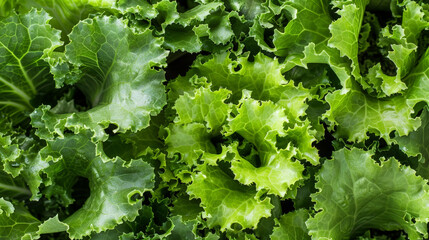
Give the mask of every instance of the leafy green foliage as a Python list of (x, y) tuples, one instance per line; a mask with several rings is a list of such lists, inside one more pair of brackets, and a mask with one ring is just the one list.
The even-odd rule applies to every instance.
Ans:
[(389, 1), (349, 0), (202, 0), (192, 1), (146, 0), (0, 0), (0, 239), (198, 239), (202, 240), (221, 239), (428, 239), (429, 206), (429, 156), (427, 135), (429, 94), (429, 4), (420, 0)]
[(383, 160), (379, 166), (371, 157), (371, 152), (354, 148), (350, 150), (344, 149), (334, 152), (332, 160), (325, 162), (318, 176), (319, 180), (316, 186), (320, 191), (312, 196), (316, 203), (315, 208), (321, 211), (308, 221), (309, 234), (315, 239), (326, 238), (350, 238), (370, 228), (374, 228), (387, 231), (403, 229), (408, 235), (410, 239), (418, 239), (423, 236), (427, 237), (427, 230), (423, 227), (427, 224), (429, 213), (426, 208), (420, 207), (427, 205), (429, 201), (429, 195), (427, 181), (415, 175), (415, 171), (408, 167), (402, 165), (395, 159)]
[(18, 123), (23, 120), (25, 112), (32, 111), (36, 106), (31, 103), (37, 95), (45, 95), (52, 91), (54, 87), (49, 71), (49, 66), (44, 60), (49, 54), (62, 44), (60, 40), (60, 32), (52, 28), (48, 23), (51, 18), (45, 11), (33, 10), (27, 14), (23, 15), (13, 14), (9, 17), (0, 21), (0, 67), (1, 71), (0, 80), (1, 95), (0, 100), (0, 109), (4, 113), (16, 123)]

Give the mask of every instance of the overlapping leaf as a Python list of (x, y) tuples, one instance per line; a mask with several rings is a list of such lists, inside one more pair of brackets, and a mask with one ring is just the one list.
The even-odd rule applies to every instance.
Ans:
[(49, 70), (49, 64), (43, 61), (49, 54), (62, 44), (60, 40), (60, 32), (49, 25), (49, 22), (52, 18), (44, 11), (39, 11), (35, 9), (24, 15), (20, 15), (12, 14), (11, 16), (0, 21), (0, 90), (1, 94), (0, 99), (0, 110), (17, 124), (28, 116), (28, 112), (32, 111), (34, 107), (33, 102), (36, 95), (44, 95), (53, 90), (54, 86)]
[(308, 219), (309, 215), (307, 211), (303, 209), (299, 210), (283, 215), (278, 222), (278, 226), (274, 228), (273, 234), (271, 235), (271, 239), (278, 240), (282, 239), (287, 240), (310, 239), (307, 228), (304, 222)]
[(153, 170), (151, 166), (141, 160), (132, 160), (129, 164), (118, 158), (108, 162), (104, 162), (101, 157), (96, 155), (95, 145), (91, 142), (89, 136), (81, 135), (68, 135), (63, 139), (54, 140), (48, 142), (48, 146), (41, 151), (41, 155), (50, 155), (57, 158), (55, 162), (51, 162), (50, 166), (43, 170), (47, 175), (49, 181), (47, 185), (55, 185), (57, 189), (57, 194), (62, 194), (69, 195), (71, 187), (76, 183), (78, 176), (89, 179), (90, 195), (81, 209), (62, 221), (70, 227), (68, 231), (72, 238), (80, 238), (83, 236), (89, 235), (92, 231), (99, 232), (104, 230), (111, 229), (124, 220), (132, 220), (138, 215), (138, 211), (141, 207), (141, 200), (134, 200), (135, 195), (141, 195), (146, 191), (153, 187)]
[(270, 102), (264, 102), (261, 104), (254, 100), (244, 98), (241, 103), (237, 116), (229, 121), (226, 131), (226, 136), (236, 132), (255, 146), (258, 152), (260, 163), (256, 166), (241, 157), (236, 152), (236, 156), (232, 161), (231, 169), (234, 173), (237, 180), (244, 184), (255, 183), (258, 190), (263, 189), (267, 189), (269, 193), (284, 196), (289, 188), (297, 181), (302, 179), (303, 166), (298, 162), (291, 160), (295, 153), (294, 149), (289, 146), (287, 149), (278, 150), (275, 145), (275, 137), (285, 135), (283, 125), (288, 121), (282, 108), (277, 106)]
[(378, 164), (371, 157), (372, 153), (354, 148), (350, 150), (344, 149), (334, 152), (333, 159), (325, 162), (319, 174), (316, 186), (320, 191), (311, 197), (316, 202), (315, 209), (320, 211), (306, 222), (310, 235), (315, 239), (331, 238), (335, 239), (348, 238), (356, 236), (371, 228), (388, 231), (399, 230), (404, 230), (410, 239), (419, 239), (427, 235), (426, 225), (429, 220), (429, 213), (427, 209), (420, 207), (429, 204), (429, 190), (426, 180), (416, 176), (415, 171), (408, 167), (402, 165), (395, 159), (389, 159)]
[[(48, 108), (42, 106), (32, 114), (33, 124), (47, 129), (45, 138), (51, 138), (54, 132), (60, 135), (65, 127), (77, 131), (81, 128), (88, 128), (95, 132), (95, 138), (101, 138), (105, 135), (103, 131), (110, 123), (118, 126), (117, 131), (122, 132), (129, 130), (136, 131), (145, 128), (149, 125), (150, 115), (158, 114), (166, 102), (163, 83), (164, 79), (163, 72), (152, 68), (164, 64), (166, 51), (161, 48), (162, 40), (152, 36), (152, 32), (148, 29), (141, 33), (136, 33), (125, 25), (122, 20), (112, 17), (104, 17), (84, 20), (76, 26), (70, 35), (71, 42), (66, 47), (66, 58), (69, 63), (61, 61), (56, 62), (53, 68), (58, 86), (65, 84), (75, 84), (85, 95), (91, 107), (88, 111), (69, 114), (54, 115), (48, 111)], [(67, 72), (72, 66), (77, 69), (76, 72)]]
[(232, 223), (238, 223), (244, 228), (255, 228), (261, 218), (271, 216), (270, 212), (273, 207), (270, 203), (269, 198), (262, 199), (258, 199), (254, 187), (242, 185), (222, 170), (221, 168), (204, 164), (198, 170), (199, 172), (193, 176), (193, 182), (188, 186), (187, 191), (192, 197), (201, 199), (201, 205), (205, 211), (205, 215), (208, 219), (208, 223), (209, 227), (220, 226), (222, 231), (231, 228)]

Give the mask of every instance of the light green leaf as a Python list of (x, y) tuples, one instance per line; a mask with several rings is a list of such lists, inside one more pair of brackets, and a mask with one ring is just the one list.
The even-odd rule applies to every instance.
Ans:
[(268, 190), (268, 194), (273, 194), (284, 197), (287, 192), (294, 189), (294, 183), (302, 179), (303, 179), (302, 172), (304, 171), (304, 167), (297, 161), (292, 160), (292, 157), (297, 153), (294, 151), (289, 149), (285, 150), (282, 149), (277, 152), (267, 153), (263, 155), (264, 158), (261, 166), (255, 166), (247, 160), (239, 156), (237, 151), (235, 152), (235, 156), (231, 163), (231, 169), (235, 175), (235, 179), (241, 183), (247, 185), (255, 184), (258, 191), (265, 189)]
[(260, 166), (255, 166), (244, 158), (240, 157), (239, 153), (235, 149), (235, 157), (232, 161), (231, 169), (234, 173), (237, 180), (243, 184), (249, 185), (254, 182), (258, 191), (262, 189), (267, 189), (269, 193), (278, 195), (282, 197), (286, 194), (287, 190), (297, 181), (302, 179), (303, 166), (297, 161), (292, 161), (292, 157), (296, 154), (295, 149), (287, 147), (287, 149), (277, 150), (276, 145), (276, 136), (285, 136), (284, 125), (287, 121), (284, 111), (281, 107), (270, 102), (259, 102), (252, 99), (245, 98), (240, 101), (240, 106), (238, 110), (238, 114), (233, 118), (228, 119), (228, 124), (225, 128), (226, 132), (226, 136), (236, 133), (240, 134), (243, 138), (255, 145), (259, 155), (260, 162)]
[(231, 54), (224, 52), (226, 53), (217, 54), (211, 59), (205, 62), (201, 62), (202, 59), (196, 61), (192, 67), (191, 72), (196, 74), (201, 77), (206, 77), (215, 89), (222, 88), (220, 87), (226, 88), (232, 92), (231, 98), (230, 98), (233, 103), (237, 103), (242, 97), (242, 90), (245, 89), (252, 92), (251, 98), (259, 100), (270, 100), (270, 92), (274, 90), (287, 82), (282, 75), (281, 70), (283, 66), (275, 59), (274, 60), (262, 54), (259, 54), (255, 56), (254, 62), (250, 62), (247, 57), (240, 57), (233, 61)]
[(13, 211), (9, 211), (9, 215), (4, 213), (0, 214), (0, 239), (36, 239), (38, 235), (36, 233), (40, 221), (34, 217), (29, 213), (27, 209), (19, 205), (15, 205)]
[(15, 0), (0, 0), (0, 17), (7, 17), (11, 15), (9, 14), (12, 14), (14, 8), (15, 8), (17, 1)]
[[(368, 91), (379, 97), (385, 97), (400, 93), (407, 89), (406, 82), (402, 80), (411, 70), (416, 61), (418, 38), (421, 31), (429, 24), (422, 17), (421, 6), (412, 1), (406, 1), (406, 8), (403, 14), (403, 18), (402, 25), (394, 25), (391, 30), (387, 26), (382, 30), (378, 45), (389, 50), (385, 56), (397, 67), (392, 71), (385, 73), (382, 71), (380, 62), (369, 68), (367, 76), (362, 76), (358, 59), (358, 54), (361, 50), (358, 43), (365, 7), (369, 1), (367, 0), (360, 0), (347, 3), (339, 3), (337, 4), (341, 9), (337, 12), (342, 16), (330, 25), (330, 30), (332, 34), (328, 45), (339, 50), (342, 56), (346, 56), (351, 60), (352, 74), (361, 86)], [(416, 30), (412, 34), (410, 29)], [(370, 62), (370, 59), (365, 60)]]
[(392, 50), (387, 53), (387, 58), (391, 60), (396, 66), (396, 76), (390, 76), (382, 72), (380, 64), (377, 64), (368, 70), (368, 80), (378, 92), (378, 96), (390, 95), (401, 92), (407, 88), (405, 83), (401, 80), (413, 69), (417, 56), (417, 52), (418, 38), (421, 32), (425, 27), (429, 26), (429, 22), (423, 20), (423, 16), (422, 7), (412, 1), (406, 2), (406, 8), (403, 13), (402, 25), (394, 25), (391, 30), (387, 27), (381, 31), (383, 37), (379, 41), (379, 46), (384, 46)]
[(0, 133), (0, 157), (2, 169), (0, 172), (0, 191), (3, 195), (1, 196), (16, 197), (26, 197), (30, 195), (32, 200), (36, 200), (40, 198), (39, 189), (38, 189), (42, 181), (41, 177), (37, 173), (48, 166), (47, 159), (42, 159), (39, 154), (40, 149), (39, 145), (32, 136), (27, 136), (19, 132), (10, 132), (10, 135), (5, 136)]
[(57, 216), (48, 219), (38, 226), (39, 230), (38, 229), (37, 234), (44, 234), (60, 232), (67, 231), (69, 228), (69, 226), (58, 219), (58, 215), (55, 215)]
[(350, 4), (344, 3), (339, 10), (337, 12), (341, 17), (330, 25), (329, 24), (329, 29), (332, 35), (328, 42), (328, 46), (336, 48), (340, 51), (341, 56), (346, 56), (352, 61), (353, 73), (354, 77), (358, 78), (360, 76), (360, 72), (358, 60), (358, 47), (359, 35), (361, 28), (364, 15), (365, 8), (369, 1), (370, 0), (355, 0), (350, 2)]
[(312, 146), (316, 140), (315, 136), (316, 134), (315, 130), (310, 129), (310, 122), (308, 121), (302, 126), (297, 125), (294, 127), (286, 130), (285, 135), (277, 138), (277, 147), (282, 144), (282, 148), (286, 148), (289, 143), (297, 149), (297, 157), (300, 159), (305, 159), (312, 164), (315, 165), (319, 164), (319, 159), (318, 150)]
[(192, 96), (186, 93), (178, 98), (174, 107), (176, 110), (178, 115), (175, 121), (175, 124), (185, 124), (193, 122), (197, 122), (205, 124), (210, 131), (215, 133), (219, 131), (221, 127), (225, 122), (231, 107), (225, 103), (231, 92), (226, 89), (220, 89), (216, 91), (212, 91), (207, 88), (199, 88), (194, 91)]
[(169, 133), (165, 141), (166, 145), (168, 146), (167, 151), (169, 153), (169, 157), (173, 157), (174, 153), (180, 153), (181, 156), (180, 161), (185, 162), (189, 166), (196, 165), (197, 158), (204, 152), (215, 153), (216, 151), (214, 146), (210, 139), (212, 135), (204, 125), (200, 123), (191, 123), (185, 125), (171, 124), (168, 129)]
[[(282, 107), (271, 102), (260, 102), (252, 99), (245, 95), (243, 99), (240, 102), (237, 115), (228, 117), (228, 124), (225, 128), (225, 135), (228, 136), (236, 132), (248, 141), (254, 144), (259, 152), (268, 152), (275, 149), (275, 136), (284, 136), (284, 124), (288, 122), (287, 118)], [(247, 95), (251, 93), (243, 93)]]
[[(70, 35), (71, 42), (66, 47), (66, 56), (69, 62), (80, 70), (79, 81), (75, 84), (85, 95), (92, 108), (85, 112), (52, 116), (47, 119), (41, 114), (48, 115), (46, 108), (42, 107), (33, 113), (33, 122), (40, 121), (40, 126), (44, 125), (51, 134), (55, 133), (61, 136), (61, 132), (66, 128), (72, 129), (77, 133), (81, 128), (92, 129), (95, 134), (95, 138), (101, 138), (105, 136), (102, 129), (113, 123), (119, 127), (114, 131), (123, 132), (130, 130), (134, 132), (145, 128), (149, 125), (150, 115), (157, 115), (166, 103), (165, 89), (162, 83), (164, 79), (163, 71), (154, 70), (153, 67), (160, 66), (164, 63), (167, 52), (161, 48), (162, 40), (152, 36), (152, 32), (148, 29), (143, 32), (137, 33), (125, 25), (123, 21), (114, 17), (104, 17), (84, 20), (75, 27)], [(61, 81), (66, 81), (67, 84), (74, 84), (74, 82), (67, 82), (70, 79), (56, 79), (61, 86)], [(54, 70), (60, 65), (53, 65)]]
[(165, 27), (173, 23), (179, 18), (179, 14), (177, 11), (177, 2), (175, 1), (163, 0), (159, 2), (155, 4), (154, 3), (154, 7), (157, 11), (158, 13), (157, 20), (159, 24), (160, 22), (163, 31), (165, 31)]
[(330, 109), (326, 114), (329, 121), (338, 125), (336, 136), (341, 138), (345, 138), (350, 141), (362, 141), (367, 138), (366, 132), (372, 132), (388, 140), (390, 132), (397, 131), (401, 136), (407, 134), (417, 128), (420, 124), (420, 120), (411, 118), (410, 114), (414, 111), (409, 106), (406, 101), (402, 96), (395, 97), (385, 101), (369, 96), (357, 87), (355, 87), (346, 92), (339, 90), (327, 95), (326, 100), (330, 104)]
[(426, 225), (429, 220), (429, 210), (423, 206), (429, 205), (429, 187), (426, 181), (415, 175), (415, 171), (408, 167), (401, 165), (396, 159), (382, 160), (381, 164), (376, 163), (371, 157), (373, 153), (355, 148), (351, 150), (342, 149), (333, 153), (333, 159), (326, 161), (318, 175), (318, 181), (315, 186), (319, 191), (311, 197), (316, 202), (315, 209), (320, 212), (306, 222), (309, 232), (313, 239), (333, 239), (352, 238), (369, 229), (378, 229), (384, 231), (404, 230), (408, 235), (409, 239), (416, 239), (427, 238), (427, 232)]
[(12, 136), (4, 136), (1, 132), (0, 134), (0, 158), (2, 162), (2, 166), (4, 171), (14, 177), (18, 176), (21, 171), (22, 171), (23, 167), (23, 165), (19, 163), (19, 159), (21, 156), (22, 152), (18, 144), (12, 143)]
[(232, 92), (230, 99), (232, 103), (237, 103), (242, 97), (242, 89), (251, 91), (251, 98), (258, 100), (270, 100), (284, 107), (291, 124), (299, 121), (299, 117), (304, 116), (307, 108), (306, 100), (311, 98), (310, 92), (301, 85), (295, 86), (293, 81), (286, 81), (282, 74), (282, 69), (284, 65), (279, 63), (277, 59), (273, 59), (262, 54), (257, 54), (252, 62), (246, 57), (239, 57), (233, 61), (231, 54), (226, 53), (217, 54), (211, 59), (205, 62), (200, 59), (195, 62), (188, 76), (193, 76), (194, 73), (201, 77), (206, 77), (215, 89), (226, 88)]
[(292, 17), (282, 32), (275, 29), (273, 42), (275, 47), (275, 54), (279, 56), (298, 55), (302, 55), (304, 49), (308, 44), (313, 43), (315, 44), (317, 51), (319, 51), (327, 46), (327, 41), (330, 36), (328, 28), (329, 25), (332, 21), (329, 12), (329, 2), (326, 0), (318, 1), (320, 0), (294, 0), (287, 3), (290, 7), (286, 9)]
[(310, 238), (305, 222), (309, 217), (308, 211), (304, 209), (300, 209), (293, 212), (288, 213), (284, 215), (278, 220), (276, 220), (278, 226), (275, 227), (271, 236), (271, 239), (276, 240), (309, 240)]
[(76, 181), (78, 176), (84, 177), (89, 180), (90, 195), (83, 206), (73, 214), (62, 221), (69, 226), (69, 233), (71, 238), (81, 238), (88, 235), (92, 232), (100, 232), (108, 229), (112, 229), (118, 224), (125, 220), (132, 221), (138, 215), (138, 211), (141, 207), (141, 200), (134, 200), (135, 195), (142, 195), (145, 191), (150, 190), (153, 186), (153, 179), (154, 175), (152, 166), (140, 160), (132, 160), (127, 163), (119, 158), (113, 159), (107, 162), (103, 161), (102, 157), (96, 155), (96, 145), (90, 141), (89, 132), (85, 135), (81, 134), (77, 135), (66, 135), (64, 139), (59, 139), (48, 142), (48, 146), (41, 150), (41, 155), (51, 155), (58, 158), (47, 168), (42, 171), (46, 173), (50, 184), (55, 185), (57, 193), (61, 195), (61, 188), (66, 194), (70, 194), (70, 189)]
[(181, 25), (185, 27), (187, 26), (194, 25), (197, 23), (202, 22), (213, 12), (219, 9), (222, 5), (222, 3), (218, 2), (210, 2), (212, 3), (202, 4), (197, 6), (183, 13), (182, 12), (176, 22)]
[[(129, 13), (133, 13), (137, 15), (139, 15), (144, 19), (151, 19), (155, 18), (158, 14), (158, 12), (148, 1), (144, 0), (95, 0), (101, 3), (106, 3), (107, 7), (114, 8), (119, 10), (124, 14)], [(94, 1), (90, 0), (90, 3)]]
[(12, 203), (6, 200), (2, 197), (0, 199), (0, 215), (4, 215), (8, 217), (15, 211), (15, 209)]
[(429, 103), (427, 98), (429, 86), (429, 78), (426, 73), (429, 65), (429, 51), (427, 50), (420, 60), (418, 64), (412, 71), (403, 81), (408, 85), (408, 89), (403, 94), (385, 99), (380, 99), (370, 96), (364, 92), (354, 83), (350, 90), (338, 90), (333, 93), (325, 97), (331, 108), (325, 115), (332, 123), (338, 124), (337, 137), (346, 138), (350, 141), (361, 141), (366, 138), (367, 131), (372, 132), (386, 139), (389, 139), (389, 135), (392, 131), (396, 131), (400, 137), (406, 135), (415, 130), (420, 126), (420, 118), (411, 118), (411, 114), (414, 112), (413, 108), (417, 103), (422, 102)]
[(67, 37), (64, 35), (70, 33), (73, 27), (81, 20), (87, 18), (89, 14), (94, 13), (98, 11), (110, 11), (114, 8), (116, 0), (71, 0), (20, 0), (17, 4), (16, 9), (21, 13), (29, 11), (33, 8), (43, 9), (50, 14), (53, 18), (52, 22), (52, 26), (63, 31), (63, 37)]
[(26, 14), (16, 15), (14, 12), (10, 17), (0, 20), (0, 92), (0, 111), (6, 114), (16, 124), (23, 120), (28, 116), (28, 112), (33, 110), (33, 106), (32, 102), (36, 96), (45, 95), (54, 89), (54, 83), (49, 71), (49, 65), (43, 60), (56, 48), (63, 44), (60, 40), (60, 32), (54, 29), (48, 24), (51, 18), (45, 11), (33, 10)]
[(398, 136), (392, 139), (393, 142), (398, 144), (400, 149), (408, 155), (411, 156), (419, 156), (419, 165), (417, 169), (417, 173), (427, 179), (429, 178), (429, 166), (428, 168), (429, 160), (429, 150), (428, 146), (429, 142), (429, 135), (428, 131), (429, 119), (428, 112), (427, 108), (423, 108), (421, 116), (422, 122), (420, 127), (416, 131), (412, 132), (407, 136)]
[(207, 222), (209, 227), (220, 226), (221, 230), (231, 229), (232, 223), (238, 223), (244, 228), (255, 228), (261, 218), (270, 216), (272, 207), (268, 197), (262, 200), (257, 198), (255, 189), (249, 186), (245, 186), (235, 181), (219, 167), (211, 166), (204, 164), (198, 168), (199, 172), (193, 175), (193, 182), (188, 186), (187, 191), (192, 197), (201, 199), (201, 205), (205, 210), (204, 215), (208, 218)]
[(425, 14), (422, 6), (417, 3), (418, 2), (412, 1), (406, 1), (406, 7), (403, 13), (402, 24), (404, 29), (404, 33), (406, 37), (408, 42), (416, 44), (418, 43), (418, 39), (422, 31), (429, 26), (429, 22), (427, 18), (425, 18)]

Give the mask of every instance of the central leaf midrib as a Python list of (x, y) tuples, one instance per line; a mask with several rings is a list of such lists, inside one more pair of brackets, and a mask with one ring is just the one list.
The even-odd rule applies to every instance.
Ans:
[(33, 93), (34, 94), (38, 93), (32, 81), (28, 75), (28, 74), (24, 68), (21, 62), (21, 59), (16, 56), (4, 43), (0, 41), (0, 45), (10, 53), (16, 60), (21, 71), (23, 75), (25, 80)]
[(116, 50), (115, 52), (115, 56), (114, 54), (111, 65), (109, 67), (105, 73), (99, 65), (98, 56), (97, 57), (97, 67), (101, 70), (102, 70), (104, 76), (103, 77), (102, 86), (101, 84), (100, 92), (98, 96), (94, 101), (93, 106), (97, 106), (99, 103), (102, 96), (107, 89), (106, 85), (111, 72), (116, 62), (117, 54)]
[(25, 92), (21, 89), (17, 87), (17, 86), (5, 79), (1, 76), (0, 77), (0, 84), (1, 82), (3, 83), (7, 86), (11, 88), (17, 96), (18, 96), (22, 99), (23, 99), (28, 108), (31, 109), (33, 108), (31, 104), (30, 103), (31, 97)]
[(21, 194), (27, 195), (31, 195), (31, 193), (28, 189), (21, 187), (9, 185), (1, 183), (0, 184), (0, 189), (3, 189), (12, 191), (17, 192)]

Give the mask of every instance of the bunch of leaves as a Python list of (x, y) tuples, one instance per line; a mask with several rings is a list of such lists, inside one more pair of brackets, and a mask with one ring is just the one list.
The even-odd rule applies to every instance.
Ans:
[(155, 0), (130, 1), (122, 0), (22, 0), (18, 1), (0, 0), (0, 239), (419, 239), (428, 238), (429, 206), (427, 130), (429, 94), (429, 4), (416, 0), (265, 0), (207, 0), (185, 1)]

